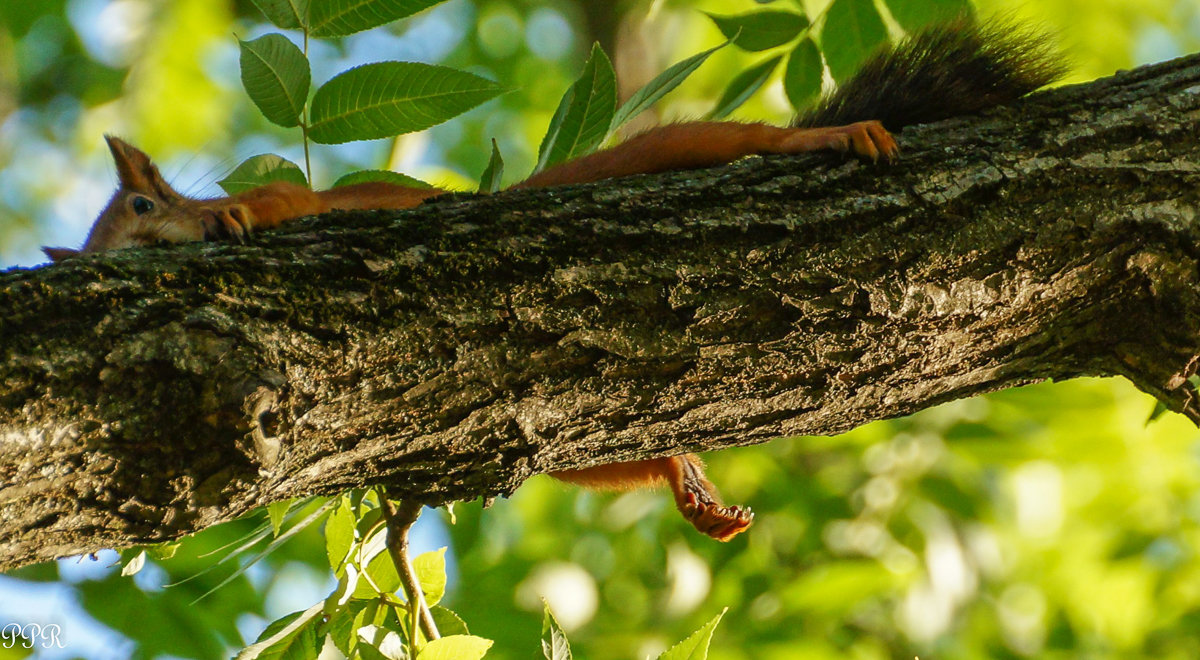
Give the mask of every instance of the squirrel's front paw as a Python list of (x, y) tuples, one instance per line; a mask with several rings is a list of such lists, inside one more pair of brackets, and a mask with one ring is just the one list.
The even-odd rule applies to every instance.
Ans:
[(860, 157), (876, 162), (882, 159), (886, 161), (893, 161), (898, 157), (899, 149), (894, 137), (883, 126), (881, 122), (874, 120), (856, 122), (845, 126), (833, 128), (833, 137), (838, 143), (837, 150), (852, 152)]
[(753, 523), (754, 513), (748, 508), (743, 509), (737, 506), (725, 507), (712, 502), (702, 502), (693, 494), (688, 493), (688, 501), (680, 508), (683, 515), (701, 532), (719, 541), (728, 541), (738, 534), (746, 530)]
[(249, 238), (254, 225), (254, 215), (246, 205), (236, 203), (213, 207), (206, 207), (201, 209), (201, 220), (204, 226), (204, 240), (210, 241), (228, 239), (243, 245)]

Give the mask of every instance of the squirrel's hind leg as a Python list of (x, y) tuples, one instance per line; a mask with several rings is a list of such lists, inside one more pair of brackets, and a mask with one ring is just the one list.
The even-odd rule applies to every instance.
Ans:
[(694, 454), (602, 465), (576, 470), (550, 472), (555, 478), (598, 490), (628, 490), (666, 482), (671, 488), (678, 510), (699, 531), (717, 540), (728, 541), (749, 527), (753, 520), (753, 514), (749, 509), (736, 506), (726, 507), (721, 504), (717, 490), (704, 474), (702, 462)]

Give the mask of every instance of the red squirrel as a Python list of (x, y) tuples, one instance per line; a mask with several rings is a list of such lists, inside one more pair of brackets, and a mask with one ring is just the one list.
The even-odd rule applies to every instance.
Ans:
[[(817, 151), (847, 152), (872, 161), (896, 159), (899, 148), (891, 132), (906, 126), (971, 113), (1012, 101), (1058, 78), (1064, 70), (1043, 36), (996, 24), (984, 27), (962, 19), (930, 28), (870, 57), (857, 74), (790, 127), (777, 127), (759, 123), (691, 122), (659, 126), (608, 149), (549, 168), (511, 188), (531, 188), (591, 182), (620, 176), (715, 166), (752, 154), (793, 154)], [(52, 260), (130, 246), (225, 238), (243, 242), (252, 232), (269, 229), (294, 219), (338, 209), (405, 209), (445, 192), (372, 181), (318, 192), (293, 183), (273, 183), (232, 196), (210, 199), (191, 199), (172, 189), (145, 153), (115, 137), (107, 136), (121, 185), (96, 221), (81, 249), (42, 248)], [(700, 458), (688, 454), (554, 472), (556, 478), (599, 489), (628, 489), (665, 482), (671, 488), (678, 510), (701, 532), (724, 542), (748, 528), (754, 517), (749, 508), (723, 505), (715, 487), (706, 479)]]

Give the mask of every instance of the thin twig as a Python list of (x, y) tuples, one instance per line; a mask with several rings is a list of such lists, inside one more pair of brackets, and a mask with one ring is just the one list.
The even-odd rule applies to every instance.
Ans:
[(387, 548), (395, 565), (410, 606), (414, 609), (422, 630), (429, 641), (441, 638), (421, 589), (410, 559), (408, 542), (410, 530), (420, 514), (422, 505), (411, 500), (401, 501), (398, 506), (388, 497), (386, 489), (380, 488), (378, 492), (388, 528)]

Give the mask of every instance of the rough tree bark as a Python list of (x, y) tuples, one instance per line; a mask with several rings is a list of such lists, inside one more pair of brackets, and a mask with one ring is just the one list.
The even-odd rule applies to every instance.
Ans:
[(1035, 96), (1013, 108), (904, 131), (902, 162), (883, 167), (832, 157), (748, 159), (724, 168), (495, 196), (446, 199), (410, 212), (337, 213), (262, 237), (252, 246), (205, 244), (121, 252), (0, 275), (0, 338), (0, 566), (7, 567), (100, 548), (172, 539), (279, 499), (378, 483), (429, 503), (509, 493), (533, 473), (651, 455), (750, 444), (780, 436), (831, 433), (953, 399), (1048, 378), (1119, 374), (1198, 421), (1189, 383), (1199, 351), (1200, 56)]

